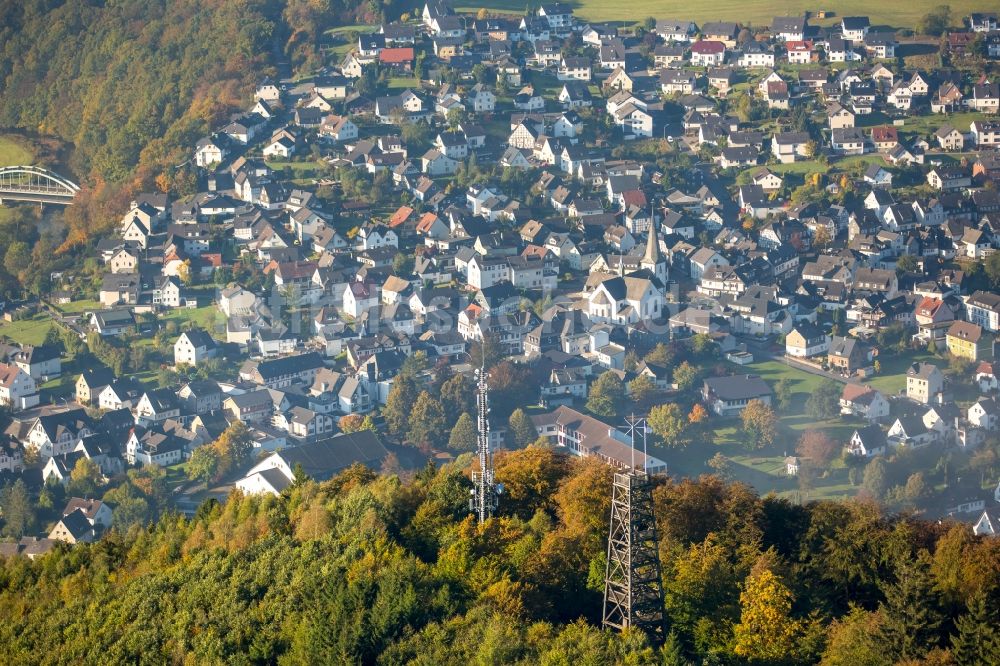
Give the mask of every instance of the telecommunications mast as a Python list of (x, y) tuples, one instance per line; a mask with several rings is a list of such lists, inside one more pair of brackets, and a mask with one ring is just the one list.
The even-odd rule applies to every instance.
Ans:
[(470, 511), (476, 514), (480, 525), (492, 516), (497, 507), (499, 497), (503, 489), (502, 484), (494, 483), (494, 472), (490, 443), (488, 381), (488, 374), (483, 366), (475, 372), (477, 382), (476, 386), (477, 402), (477, 451), (479, 462), (479, 471), (472, 474), (473, 488), (470, 492)]

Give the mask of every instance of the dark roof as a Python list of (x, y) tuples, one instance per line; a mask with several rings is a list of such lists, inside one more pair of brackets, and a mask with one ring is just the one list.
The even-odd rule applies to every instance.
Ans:
[(378, 463), (387, 456), (388, 452), (375, 434), (369, 431), (338, 435), (331, 439), (282, 450), (277, 453), (293, 471), (297, 465), (301, 465), (302, 470), (313, 479), (322, 481), (330, 478), (339, 472), (356, 463), (371, 465)]
[(73, 537), (76, 541), (80, 539), (93, 529), (84, 512), (80, 509), (76, 509), (63, 517), (60, 521), (67, 530)]
[(301, 354), (263, 361), (257, 364), (256, 370), (262, 379), (266, 380), (320, 368), (324, 365), (322, 357), (315, 351)]
[(734, 375), (730, 376), (706, 378), (703, 384), (718, 398), (726, 401), (758, 398), (765, 395), (771, 395), (772, 391), (765, 381), (759, 375)]

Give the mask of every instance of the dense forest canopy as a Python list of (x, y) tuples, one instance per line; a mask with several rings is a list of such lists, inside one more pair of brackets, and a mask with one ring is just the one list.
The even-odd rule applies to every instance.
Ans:
[(967, 526), (885, 517), (873, 504), (821, 502), (801, 506), (711, 477), (658, 484), (654, 496), (659, 526), (668, 637), (665, 647), (649, 646), (644, 636), (599, 630), (611, 469), (594, 459), (577, 459), (536, 445), (497, 456), (497, 477), (507, 488), (500, 515), (481, 528), (467, 515), (468, 479), (461, 465), (426, 469), (409, 480), (356, 467), (323, 484), (301, 478), (282, 498), (232, 496), (224, 506), (208, 502), (192, 520), (166, 517), (153, 527), (110, 532), (99, 543), (60, 549), (40, 560), (10, 559), (0, 570), (0, 648), (5, 663), (338, 664), (342, 663), (743, 664), (993, 664), (1000, 655), (995, 629), (1000, 597), (1000, 540), (973, 538)]

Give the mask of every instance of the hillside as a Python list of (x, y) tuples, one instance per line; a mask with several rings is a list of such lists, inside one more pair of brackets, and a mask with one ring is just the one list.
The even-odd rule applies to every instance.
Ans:
[(872, 505), (848, 502), (798, 506), (711, 478), (660, 485), (656, 493), (669, 642), (661, 651), (648, 647), (643, 636), (605, 633), (599, 630), (610, 468), (592, 459), (569, 458), (546, 449), (531, 448), (497, 458), (497, 475), (506, 487), (501, 516), (480, 530), (466, 514), (467, 479), (459, 468), (426, 469), (409, 482), (355, 468), (324, 484), (301, 480), (283, 499), (231, 497), (225, 506), (205, 505), (194, 520), (164, 519), (154, 528), (109, 533), (98, 544), (57, 551), (34, 563), (18, 557), (0, 568), (0, 652), (5, 663), (339, 664), (343, 663), (494, 664), (683, 664), (688, 663), (823, 664), (950, 663), (989, 663), (1000, 654), (993, 631), (1000, 581), (1000, 540), (974, 540), (965, 527), (886, 518)]
[(29, 0), (1, 0), (0, 5), (0, 126), (58, 137), (75, 145), (69, 167), (86, 187), (81, 202), (66, 214), (71, 231), (64, 249), (86, 241), (109, 224), (137, 187), (153, 188), (157, 177), (176, 192), (183, 191), (183, 171), (175, 168), (186, 161), (192, 142), (250, 99), (254, 84), (263, 76), (275, 73), (274, 61), (288, 57), (294, 65), (315, 59), (320, 28), (361, 18), (376, 19), (368, 3), (246, 0), (120, 2)]

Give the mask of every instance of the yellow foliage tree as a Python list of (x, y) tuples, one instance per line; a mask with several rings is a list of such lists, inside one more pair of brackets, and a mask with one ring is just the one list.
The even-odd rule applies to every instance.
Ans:
[(797, 637), (802, 631), (802, 624), (790, 616), (793, 595), (771, 570), (763, 567), (748, 576), (740, 596), (741, 612), (740, 623), (734, 627), (734, 654), (748, 659), (768, 661), (785, 659), (794, 649)]

